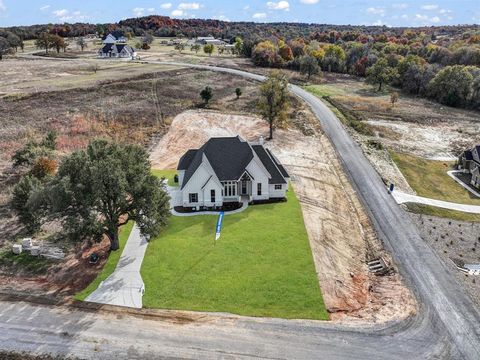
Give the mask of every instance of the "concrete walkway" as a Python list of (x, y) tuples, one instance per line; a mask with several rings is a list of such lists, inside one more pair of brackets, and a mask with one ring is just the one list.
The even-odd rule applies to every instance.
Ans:
[(447, 174), (464, 188), (471, 193), (476, 196), (480, 198), (480, 193), (476, 191), (462, 181), (457, 177), (454, 175), (457, 173), (463, 173), (463, 171), (459, 170), (450, 170), (452, 171), (448, 171)]
[(444, 201), (427, 198), (408, 194), (395, 190), (391, 193), (393, 197), (398, 204), (409, 203), (416, 203), (438, 207), (446, 209), (453, 210), (470, 213), (480, 214), (480, 206), (474, 205), (461, 204)]
[(140, 235), (140, 231), (136, 224), (133, 227), (115, 270), (108, 278), (104, 280), (94, 292), (88, 296), (85, 300), (90, 302), (122, 306), (136, 308), (142, 308), (142, 298), (144, 290), (144, 283), (140, 274), (140, 270), (148, 243), (144, 237)]
[[(179, 188), (166, 185), (166, 189), (170, 197), (170, 210), (173, 216), (187, 217), (205, 215), (214, 215), (218, 216), (220, 213), (220, 211), (201, 211), (189, 213), (181, 213), (174, 210), (174, 206), (181, 206), (182, 200), (181, 192)], [(249, 206), (247, 200), (243, 199), (243, 204), (241, 208), (231, 211), (224, 212), (225, 215), (230, 215), (239, 213), (245, 211)]]

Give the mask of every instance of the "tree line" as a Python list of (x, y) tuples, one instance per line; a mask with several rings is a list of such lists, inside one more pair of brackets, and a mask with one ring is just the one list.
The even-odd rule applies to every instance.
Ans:
[(254, 43), (248, 40), (244, 41), (243, 55), (250, 57), (256, 66), (294, 69), (310, 76), (322, 71), (350, 74), (366, 78), (367, 82), (377, 86), (380, 92), (385, 85), (391, 85), (399, 88), (406, 93), (427, 97), (450, 106), (480, 109), (480, 31), (470, 31), (454, 36), (440, 36), (419, 31), (405, 30), (398, 36), (388, 32), (373, 36), (361, 33), (342, 32), (317, 33), (308, 38), (297, 38), (286, 41), (284, 38), (274, 37)]
[[(147, 16), (123, 20), (114, 24), (52, 24), (17, 27), (0, 30), (0, 57), (23, 47), (23, 39), (36, 39), (37, 47), (47, 50), (54, 48), (58, 51), (66, 47), (63, 37), (76, 37), (81, 39), (88, 34), (102, 36), (114, 30), (122, 30), (127, 37), (140, 36), (143, 40), (137, 46), (147, 51), (154, 36), (190, 37), (212, 35), (235, 44), (235, 53), (252, 59), (254, 65), (275, 68), (286, 68), (301, 71), (309, 78), (321, 71), (346, 73), (362, 77), (382, 90), (385, 85), (392, 85), (409, 94), (428, 97), (446, 105), (480, 109), (480, 26), (476, 25), (405, 28), (391, 28), (376, 26), (342, 26), (319, 24), (226, 22), (218, 20), (174, 19), (163, 16)], [(210, 54), (214, 49), (204, 48), (205, 52)], [(178, 44), (180, 53), (183, 48)], [(190, 49), (197, 52), (199, 48)], [(236, 41), (241, 39), (241, 45)]]

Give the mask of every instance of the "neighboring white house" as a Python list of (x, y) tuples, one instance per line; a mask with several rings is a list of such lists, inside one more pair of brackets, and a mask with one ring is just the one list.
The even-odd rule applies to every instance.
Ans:
[(125, 44), (105, 44), (98, 52), (98, 57), (103, 58), (128, 58), (135, 59), (137, 56), (136, 50), (130, 46)]
[(127, 39), (122, 31), (114, 31), (104, 36), (102, 39), (103, 44), (109, 44), (126, 43), (127, 41)]
[(181, 158), (177, 167), (182, 198), (182, 206), (186, 208), (192, 208), (196, 210), (217, 208), (221, 207), (226, 203), (239, 203), (244, 199), (250, 201), (284, 199), (288, 189), (289, 175), (285, 169), (271, 152), (263, 146), (263, 140), (256, 144), (247, 142), (238, 136), (236, 137), (221, 137), (209, 139), (201, 148), (188, 150)]
[(480, 145), (476, 145), (473, 149), (464, 151), (459, 158), (458, 163), (458, 168), (462, 170), (467, 173), (471, 173), (471, 185), (479, 189), (480, 189)]

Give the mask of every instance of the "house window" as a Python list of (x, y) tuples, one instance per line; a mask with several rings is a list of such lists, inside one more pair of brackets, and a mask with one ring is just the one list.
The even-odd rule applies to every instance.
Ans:
[(224, 196), (229, 197), (236, 196), (236, 193), (237, 183), (233, 181), (228, 181), (224, 182)]
[(215, 203), (216, 199), (215, 198), (215, 191), (213, 188), (211, 191), (211, 203)]
[(197, 203), (198, 201), (198, 194), (196, 193), (190, 193), (189, 196), (189, 202), (192, 203)]
[(260, 196), (262, 195), (262, 185), (261, 183), (257, 183), (257, 195)]
[(282, 190), (282, 185), (280, 184), (276, 184), (275, 186), (275, 190)]

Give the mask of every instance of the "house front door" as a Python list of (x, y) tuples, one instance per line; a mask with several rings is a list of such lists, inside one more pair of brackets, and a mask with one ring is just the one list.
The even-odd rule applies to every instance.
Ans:
[(247, 180), (242, 180), (241, 185), (241, 195), (248, 195), (248, 191)]

